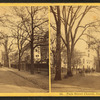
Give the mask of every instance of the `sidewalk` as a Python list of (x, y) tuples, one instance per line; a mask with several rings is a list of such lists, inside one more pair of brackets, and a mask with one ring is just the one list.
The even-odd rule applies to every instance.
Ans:
[(24, 70), (18, 71), (18, 69), (9, 68), (3, 67), (4, 69), (9, 71), (17, 75), (18, 75), (23, 78), (33, 83), (34, 84), (38, 85), (39, 87), (48, 91), (49, 91), (49, 76), (45, 76), (40, 74), (34, 73), (36, 74), (32, 75), (29, 73), (31, 72), (23, 71)]

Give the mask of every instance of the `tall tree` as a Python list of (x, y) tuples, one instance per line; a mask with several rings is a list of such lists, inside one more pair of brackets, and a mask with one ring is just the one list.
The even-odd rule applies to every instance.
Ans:
[[(31, 65), (30, 69), (32, 70), (30, 70), (33, 75), (34, 71), (34, 49), (36, 46), (36, 45), (40, 44), (37, 42), (39, 42), (41, 37), (43, 37), (43, 36), (48, 30), (48, 25), (47, 27), (48, 22), (47, 9), (47, 7), (35, 6), (32, 6), (28, 7), (12, 7), (12, 8), (13, 18), (16, 18), (16, 20), (13, 19), (13, 21), (11, 19), (12, 16), (11, 15), (9, 16), (5, 16), (7, 17), (6, 20), (9, 23), (7, 26), (7, 28), (8, 26), (11, 30), (12, 28), (12, 27), (19, 28), (17, 29), (23, 32), (24, 32), (25, 35), (18, 36), (21, 38), (24, 37), (23, 39), (24, 39), (28, 40), (30, 45), (31, 51), (30, 53), (31, 57)], [(10, 28), (9, 26), (9, 24), (12, 26)], [(27, 39), (26, 37), (27, 35)]]
[(27, 44), (25, 43), (29, 42), (27, 38), (27, 35), (25, 31), (24, 30), (20, 30), (18, 27), (19, 27), (19, 24), (18, 26), (17, 28), (13, 30), (11, 37), (15, 39), (16, 41), (15, 45), (16, 43), (17, 47), (18, 51), (17, 49), (18, 55), (18, 69), (20, 72), (21, 69), (21, 65), (20, 67), (21, 63), (21, 60), (25, 50), (23, 50), (23, 47)]
[(0, 32), (0, 45), (4, 47), (3, 57), (4, 59), (3, 58), (4, 62), (4, 66), (6, 67), (10, 67), (10, 63), (9, 60), (10, 62), (9, 55), (12, 51), (13, 52), (12, 46), (13, 44), (13, 40), (9, 42), (9, 37), (8, 39), (9, 36), (3, 32)]
[[(61, 18), (64, 28), (64, 36), (61, 36), (62, 39), (64, 44), (65, 44), (65, 45), (67, 49), (67, 68), (68, 66), (67, 71), (67, 73), (65, 77), (67, 77), (72, 76), (71, 65), (72, 61), (73, 53), (75, 46), (78, 41), (84, 34), (88, 27), (89, 28), (91, 26), (92, 22), (88, 23), (87, 23), (84, 25), (82, 25), (82, 22), (84, 18), (89, 11), (94, 8), (97, 8), (94, 6), (83, 6), (85, 7), (81, 6), (63, 6), (62, 9), (62, 20)], [(81, 29), (81, 31), (78, 30)]]
[(55, 6), (55, 7), (50, 6), (52, 14), (53, 14), (55, 20), (56, 26), (56, 69), (55, 80), (61, 80), (61, 49), (60, 51), (61, 47), (61, 37), (60, 39), (61, 33), (61, 24), (60, 11), (60, 7), (59, 6)]

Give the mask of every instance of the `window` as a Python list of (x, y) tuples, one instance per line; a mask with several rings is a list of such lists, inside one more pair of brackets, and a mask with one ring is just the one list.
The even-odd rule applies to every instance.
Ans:
[(88, 69), (88, 64), (87, 67)]
[(36, 57), (39, 57), (39, 55), (36, 55)]
[(88, 44), (88, 48), (90, 48), (90, 44)]
[(36, 49), (35, 51), (37, 52), (39, 50)]
[(85, 63), (85, 59), (83, 59), (83, 65)]
[(88, 57), (90, 57), (90, 54), (88, 54)]

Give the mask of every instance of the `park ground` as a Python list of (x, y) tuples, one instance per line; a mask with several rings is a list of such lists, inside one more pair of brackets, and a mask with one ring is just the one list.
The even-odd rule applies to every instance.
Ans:
[(32, 75), (28, 72), (23, 71), (19, 71), (16, 69), (14, 69), (2, 67), (1, 69), (0, 67), (0, 93), (35, 93), (48, 92), (49, 90), (48, 91), (49, 87), (49, 83), (48, 79), (49, 80), (48, 76), (43, 75), (39, 74), (36, 74), (36, 73), (33, 75)]
[(94, 72), (92, 73), (88, 73), (84, 75), (77, 74), (72, 77), (66, 78), (67, 79), (63, 78), (65, 74), (62, 74), (62, 80), (59, 81), (55, 81), (54, 79), (54, 75), (52, 75), (52, 80), (51, 80), (52, 82), (51, 89), (52, 87), (51, 91), (54, 92), (100, 92), (100, 73)]

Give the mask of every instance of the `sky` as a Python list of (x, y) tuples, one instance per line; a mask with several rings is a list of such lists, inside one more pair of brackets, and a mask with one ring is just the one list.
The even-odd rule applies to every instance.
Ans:
[[(98, 18), (100, 21), (100, 10), (94, 9), (96, 10), (93, 10), (86, 15), (83, 20), (81, 24), (84, 25), (93, 21), (96, 21)], [(79, 40), (76, 45), (75, 47), (76, 49), (82, 51), (80, 52), (84, 52), (86, 47), (87, 47), (87, 45), (85, 41), (81, 40)], [(8, 7), (6, 6), (1, 6), (0, 9), (0, 16), (2, 16), (4, 14), (8, 14), (12, 12), (12, 11), (8, 5)], [(10, 33), (9, 29), (6, 29), (1, 26), (0, 27), (0, 32), (2, 30), (6, 33), (10, 34)], [(52, 40), (54, 36), (52, 35), (54, 32), (50, 27), (50, 36)], [(50, 14), (50, 22), (53, 22), (54, 24), (54, 16), (53, 18), (52, 14)], [(100, 38), (99, 32), (98, 34), (94, 34), (94, 35), (96, 38)], [(62, 34), (64, 37), (63, 29), (62, 27)], [(85, 37), (81, 37), (86, 40), (86, 37), (84, 36)], [(80, 30), (79, 33), (81, 32)], [(2, 48), (1, 49), (2, 51)]]
[[(10, 9), (14, 6), (0, 6), (0, 18), (6, 14), (13, 16), (14, 11), (13, 13), (11, 12), (14, 10)], [(4, 32), (6, 34), (11, 35), (12, 33), (10, 29), (6, 27), (3, 27), (1, 23), (0, 26), (0, 33), (1, 31)], [(48, 16), (48, 14), (45, 10), (45, 14), (43, 10), (41, 11), (38, 12), (40, 13), (36, 13), (38, 14), (34, 16), (38, 19), (42, 17), (43, 19), (44, 17), (43, 18), (44, 13), (46, 18)], [(10, 20), (16, 23), (19, 19), (20, 20), (19, 18), (15, 16), (15, 18), (10, 18)], [(0, 54), (1, 56), (1, 52), (4, 51), (4, 48), (1, 44), (0, 49)], [(10, 45), (10, 44), (12, 40), (13, 39), (9, 39), (9, 41), (8, 45)], [(16, 51), (17, 48), (18, 47), (14, 45), (13, 47)], [(41, 22), (39, 20), (38, 23), (35, 24), (38, 24)], [(0, 55), (0, 59), (1, 61), (1, 57)], [(22, 12), (25, 13), (27, 12)], [(18, 7), (18, 6), (17, 5), (17, 7)], [(19, 5), (19, 7), (20, 7), (20, 6)], [(26, 11), (27, 11), (27, 10), (26, 9)], [(28, 15), (28, 14), (27, 13), (27, 15)], [(48, 24), (48, 26), (49, 26), (49, 25)], [(47, 26), (46, 25), (46, 27), (47, 27)], [(44, 27), (44, 29), (45, 29), (45, 28)], [(14, 39), (14, 41), (15, 41), (15, 40)]]
[[(100, 6), (98, 11), (98, 9), (92, 9), (90, 12), (89, 11), (83, 19), (81, 23), (82, 26), (87, 25), (85, 24), (90, 23), (97, 20), (100, 20)], [(82, 52), (85, 52), (87, 47), (87, 43), (85, 42), (87, 40), (87, 37), (85, 36), (80, 37), (83, 38), (82, 39), (80, 39), (76, 44), (75, 47), (76, 49)], [(97, 37), (95, 38), (100, 38), (100, 33), (91, 32), (89, 33), (94, 35), (93, 36)], [(50, 17), (50, 22), (53, 23), (54, 23), (54, 18), (51, 12)], [(51, 34), (50, 33), (51, 39), (55, 36), (51, 35), (54, 33), (54, 31), (51, 27)], [(62, 30), (61, 35), (64, 36), (64, 29), (65, 28), (61, 27), (61, 32)], [(81, 32), (81, 28), (78, 32), (77, 37), (78, 37)], [(79, 12), (81, 13), (84, 7), (83, 7), (81, 11)], [(85, 33), (88, 33), (88, 31), (85, 31)], [(82, 40), (83, 39), (86, 40), (84, 41)], [(94, 50), (93, 53), (95, 53)], [(62, 12), (61, 11), (61, 13), (62, 13)], [(53, 36), (53, 37), (52, 38), (52, 36)]]

